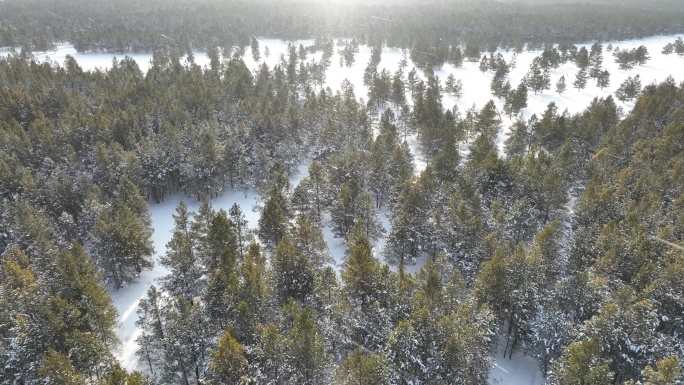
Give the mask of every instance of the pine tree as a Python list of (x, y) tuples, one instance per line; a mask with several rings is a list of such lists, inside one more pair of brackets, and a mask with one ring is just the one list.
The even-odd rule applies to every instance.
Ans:
[(148, 289), (146, 298), (141, 299), (138, 305), (137, 313), (139, 317), (135, 324), (141, 329), (141, 335), (135, 340), (140, 347), (136, 354), (149, 368), (153, 376), (155, 372), (154, 368), (158, 366), (162, 358), (162, 348), (165, 343), (164, 339), (166, 335), (165, 327), (165, 323), (167, 308), (160, 292), (153, 285)]
[[(476, 119), (475, 128), (477, 132), (490, 139), (495, 139), (501, 129), (501, 121), (496, 105), (493, 100), (489, 100), (476, 115)], [(526, 92), (522, 92), (520, 97), (526, 95)]]
[(517, 114), (523, 109), (527, 107), (528, 94), (527, 93), (527, 87), (524, 82), (521, 82), (515, 90), (507, 93), (506, 104), (509, 116)]
[(237, 342), (230, 334), (229, 332), (225, 332), (219, 341), (216, 349), (211, 352), (211, 360), (209, 367), (211, 372), (212, 380), (218, 383), (229, 384), (238, 384), (248, 382), (246, 377), (248, 362), (244, 355), (244, 347)]
[(299, 253), (295, 246), (290, 242), (289, 238), (286, 236), (282, 238), (275, 251), (271, 256), (272, 276), (272, 286), (279, 305), (286, 304), (289, 299), (293, 299), (302, 305), (311, 302), (314, 291), (315, 270), (308, 257)]
[(344, 284), (344, 289), (352, 303), (358, 303), (363, 308), (376, 299), (378, 290), (377, 285), (381, 267), (379, 262), (372, 254), (371, 246), (369, 240), (362, 235), (356, 239), (346, 260), (344, 270), (340, 273)]
[(648, 365), (644, 370), (644, 374), (647, 380), (644, 385), (660, 385), (675, 384), (682, 379), (681, 365), (676, 355), (672, 355), (657, 362), (657, 370)]
[(598, 341), (593, 339), (573, 342), (567, 347), (559, 364), (552, 369), (551, 378), (550, 383), (554, 385), (567, 385), (565, 384), (607, 385), (613, 383), (613, 377), (606, 361), (600, 357), (600, 345)]
[(602, 71), (600, 71), (596, 78), (597, 80), (597, 85), (601, 90), (607, 87), (609, 87), (610, 83), (610, 74), (607, 69)]
[(684, 56), (684, 40), (680, 37), (675, 41), (674, 46), (674, 51), (679, 57)]
[(463, 87), (461, 79), (456, 80), (452, 73), (447, 78), (445, 85), (445, 91), (459, 99), (462, 97), (462, 89)]
[(574, 80), (573, 85), (577, 90), (582, 90), (586, 88), (587, 82), (587, 74), (586, 69), (581, 69), (576, 75), (575, 82)]
[(296, 218), (295, 222), (290, 229), (290, 237), (299, 254), (308, 257), (312, 264), (318, 269), (322, 269), (325, 264), (333, 262), (333, 260), (329, 253), (327, 244), (320, 229), (312, 219), (305, 215), (301, 215)]
[(3, 373), (0, 378), (4, 380), (7, 379), (24, 378), (28, 380), (35, 377), (35, 367), (45, 354), (45, 347), (42, 342), (37, 336), (47, 334), (48, 330), (40, 332), (40, 328), (50, 329), (44, 322), (30, 322), (27, 314), (38, 313), (39, 307), (45, 302), (40, 295), (41, 288), (29, 266), (29, 260), (25, 253), (19, 249), (13, 247), (3, 255), (0, 267), (0, 318), (0, 333), (7, 337), (0, 341), (0, 354), (3, 364)]
[(266, 272), (266, 260), (261, 251), (258, 243), (251, 243), (248, 251), (245, 255), (244, 260), (240, 268), (241, 281), (239, 297), (240, 301), (245, 302), (249, 308), (256, 312), (262, 319), (265, 308), (268, 294), (270, 288), (267, 281)]
[(477, 311), (469, 303), (462, 303), (454, 313), (440, 321), (440, 326), (445, 329), (444, 334), (447, 340), (443, 348), (442, 358), (443, 363), (439, 369), (442, 378), (456, 384), (471, 384), (487, 382), (492, 364), (489, 354), (493, 336), (489, 330), (494, 323), (491, 314), (485, 309)]
[(460, 47), (456, 46), (457, 47), (452, 47), (449, 58), (449, 63), (451, 64), (455, 67), (460, 67), (463, 65), (464, 55)]
[(260, 336), (255, 348), (253, 364), (256, 368), (254, 376), (256, 380), (262, 383), (278, 384), (288, 382), (288, 376), (287, 357), (284, 353), (287, 348), (287, 342), (286, 337), (281, 334), (275, 325), (269, 325), (267, 326), (262, 326)]
[(184, 203), (181, 201), (176, 209), (176, 215), (174, 215), (175, 224), (175, 228), (171, 239), (167, 245), (167, 251), (165, 255), (160, 258), (160, 263), (170, 270), (170, 274), (162, 278), (161, 285), (164, 290), (169, 292), (176, 296), (183, 296), (188, 300), (200, 294), (202, 290), (199, 280), (203, 273), (203, 270), (196, 256), (195, 242), (192, 237), (190, 216)]
[(117, 312), (105, 290), (100, 284), (101, 276), (82, 246), (75, 242), (70, 250), (61, 250), (56, 257), (56, 275), (53, 279), (54, 290), (61, 297), (69, 301), (78, 308), (82, 323), (82, 331), (93, 335), (103, 342), (108, 343), (115, 342), (116, 338), (113, 332), (116, 322)]
[(83, 375), (77, 372), (73, 366), (70, 359), (66, 356), (55, 351), (51, 348), (49, 348), (43, 361), (38, 368), (39, 377), (44, 384), (67, 385), (72, 385), (85, 384), (87, 383)]
[(266, 201), (259, 220), (258, 234), (260, 239), (268, 249), (274, 249), (284, 236), (287, 230), (287, 220), (286, 215), (278, 203), (277, 197), (272, 196)]
[(531, 88), (535, 94), (542, 92), (550, 88), (550, 77), (548, 68), (543, 68), (539, 56), (533, 60), (529, 70), (525, 78), (525, 82), (528, 88)]
[(449, 74), (445, 82), (445, 90), (447, 93), (452, 94), (455, 86), (456, 80), (453, 74)]
[(230, 220), (225, 210), (221, 209), (213, 213), (208, 224), (206, 235), (199, 245), (202, 252), (199, 256), (205, 271), (213, 271), (222, 264), (227, 264), (234, 266), (239, 255), (238, 250), (238, 243), (237, 232), (234, 222)]
[(317, 216), (316, 219), (320, 221), (323, 209), (326, 207), (328, 200), (329, 180), (325, 170), (319, 162), (313, 161), (309, 169), (309, 177), (311, 182), (313, 201)]
[(650, 58), (648, 51), (648, 50), (645, 46), (641, 45), (642, 46), (637, 47), (633, 52), (634, 61), (639, 65), (644, 65)]
[(103, 267), (107, 278), (111, 279), (116, 288), (121, 288), (125, 283), (132, 282), (142, 270), (152, 267), (151, 256), (154, 251), (150, 238), (152, 231), (149, 225), (135, 215), (128, 206), (116, 206), (112, 211), (111, 215), (104, 214), (96, 221), (94, 234), (95, 238), (94, 245), (99, 265)]
[(291, 186), (284, 166), (279, 162), (275, 162), (270, 168), (268, 172), (268, 178), (261, 187), (259, 191), (263, 201), (267, 201), (270, 199), (274, 199), (286, 217), (290, 215), (289, 200)]
[(461, 79), (457, 80), (452, 89), (452, 94), (458, 99), (460, 99), (463, 95), (463, 85)]
[(483, 55), (479, 65), (479, 69), (482, 73), (486, 73), (487, 72), (489, 68), (488, 63), (489, 63), (487, 58), (486, 55), (484, 57)]
[(565, 76), (561, 76), (557, 82), (556, 85), (556, 92), (560, 95), (562, 95), (566, 90), (567, 89)]
[(367, 355), (363, 354), (360, 348), (358, 348), (343, 360), (341, 365), (336, 371), (334, 375), (334, 384), (339, 385), (389, 385), (391, 382), (389, 367), (387, 360), (382, 353), (371, 353)]
[(204, 310), (199, 301), (188, 301), (181, 297), (171, 298), (166, 316), (165, 335), (160, 381), (167, 383), (176, 383), (181, 382), (186, 384), (192, 382), (196, 383), (204, 377), (209, 357), (209, 338), (206, 320), (203, 316)]
[(313, 385), (326, 382), (326, 368), (329, 363), (329, 356), (326, 354), (323, 339), (313, 318), (313, 309), (306, 307), (295, 318), (293, 324), (288, 333), (287, 352), (286, 358), (291, 370), (290, 382), (306, 385)]
[(117, 363), (113, 368), (111, 368), (105, 377), (101, 381), (101, 385), (153, 385), (154, 383), (153, 379), (149, 376), (140, 372), (136, 371), (129, 374)]
[(603, 61), (603, 46), (597, 42), (592, 45), (588, 58), (589, 60), (589, 66), (593, 67), (592, 69), (592, 73), (600, 71)]
[(641, 76), (637, 75), (633, 78), (630, 76), (619, 86), (615, 93), (616, 98), (623, 102), (633, 100), (641, 91), (641, 82), (640, 77)]
[(342, 184), (338, 197), (333, 203), (331, 209), (331, 215), (333, 231), (337, 237), (346, 237), (355, 224), (362, 222), (367, 236), (374, 240), (378, 239), (384, 230), (377, 217), (377, 211), (376, 206), (372, 198), (364, 191), (360, 189), (359, 184), (355, 179), (349, 180), (349, 182)]
[(403, 79), (403, 73), (400, 69), (392, 78), (391, 89), (391, 95), (390, 99), (394, 104), (396, 108), (398, 108), (406, 103), (406, 94), (405, 85)]
[(590, 63), (589, 54), (588, 50), (584, 47), (582, 47), (577, 53), (575, 57), (575, 63), (581, 72), (581, 70), (586, 70)]
[(258, 40), (254, 37), (251, 38), (250, 46), (253, 60), (257, 63), (260, 59), (260, 55), (259, 44)]
[(399, 383), (405, 384), (412, 380), (417, 378), (421, 374), (423, 365), (418, 356), (418, 344), (419, 336), (409, 320), (401, 320), (389, 337), (387, 344), (390, 352), (389, 357), (390, 362), (394, 365), (394, 370), (398, 375), (399, 379)]
[(248, 226), (248, 222), (245, 217), (245, 216), (240, 207), (236, 202), (231, 207), (229, 211), (230, 218), (237, 240), (238, 251), (241, 258), (244, 256), (248, 246), (254, 238)]

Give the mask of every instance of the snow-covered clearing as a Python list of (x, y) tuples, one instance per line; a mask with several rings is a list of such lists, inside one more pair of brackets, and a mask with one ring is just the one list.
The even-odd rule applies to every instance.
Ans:
[[(651, 57), (647, 64), (628, 71), (620, 71), (610, 52), (606, 52), (604, 43), (604, 68), (611, 73), (610, 86), (601, 91), (590, 78), (587, 88), (580, 91), (571, 87), (578, 69), (574, 64), (568, 63), (551, 72), (552, 89), (560, 76), (565, 76), (569, 88), (561, 97), (551, 89), (537, 95), (530, 92), (527, 107), (521, 112), (525, 118), (542, 113), (550, 102), (555, 102), (560, 113), (566, 109), (573, 114), (586, 108), (594, 97), (605, 97), (613, 93), (628, 76), (640, 75), (643, 85), (662, 81), (670, 75), (678, 82), (684, 80), (682, 70), (684, 59), (675, 55), (666, 56), (660, 53), (664, 45), (684, 35), (651, 37), (645, 39), (612, 43), (613, 47), (624, 49), (646, 45)], [(169, 272), (157, 263), (152, 270), (143, 272), (135, 283), (110, 293), (120, 314), (118, 335), (122, 343), (117, 355), (123, 366), (130, 370), (138, 368), (135, 338), (140, 334), (134, 323), (138, 318), (136, 311), (139, 300), (145, 297), (147, 288)], [(466, 63), (457, 69), (447, 64), (434, 72), (444, 81), (450, 73), (463, 82), (463, 97), (459, 99), (449, 95), (444, 95), (443, 104), (447, 109), (457, 105), (461, 113), (474, 105), (477, 110), (493, 98), (499, 109), (503, 108), (503, 102), (495, 99), (490, 91), (491, 72), (481, 73), (477, 63)], [(515, 352), (511, 360), (502, 356), (504, 343), (500, 341), (493, 356), (497, 361), (490, 374), (489, 384), (538, 385), (543, 383), (543, 377), (534, 359)], [(334, 91), (339, 89), (343, 80), (347, 79), (354, 87), (357, 98), (367, 98), (368, 89), (363, 83), (363, 73), (371, 55), (370, 47), (361, 46), (352, 67), (341, 67), (337, 51), (327, 72), (325, 85)], [(153, 241), (157, 255), (164, 254), (174, 226), (172, 214), (181, 198), (185, 200), (190, 210), (196, 211), (199, 203), (196, 198), (173, 196), (158, 204), (151, 203), (151, 213), (154, 232)], [(114, 55), (101, 53), (78, 54), (70, 44), (60, 44), (55, 51), (35, 54), (36, 60), (62, 64), (67, 54), (73, 56), (84, 70), (105, 69), (111, 67)], [(241, 206), (252, 229), (256, 228), (259, 214), (252, 209), (260, 204), (256, 191), (229, 190), (211, 202), (215, 209), (229, 209), (235, 202)], [(248, 48), (244, 58), (246, 65), (256, 71), (261, 62), (265, 62), (271, 67), (279, 63), (281, 54), (287, 55), (288, 42), (272, 39), (260, 39), (261, 61), (254, 61)], [(516, 56), (517, 65), (507, 77), (513, 87), (517, 86), (526, 74), (532, 61), (541, 52), (524, 52)], [(334, 237), (327, 224), (322, 231), (338, 269), (343, 265), (345, 248), (341, 240)], [(398, 69), (403, 53), (400, 49), (383, 49), (379, 72), (384, 68), (393, 73)], [(418, 149), (418, 143), (415, 136), (410, 136), (407, 141), (414, 155), (418, 173), (427, 166)], [(129, 54), (145, 73), (150, 67), (151, 54)], [(195, 64), (208, 67), (210, 61), (205, 53), (195, 52)], [(290, 179), (293, 187), (307, 174), (307, 164)], [(381, 211), (380, 217), (387, 233), (390, 229), (389, 212)], [(510, 120), (504, 116), (504, 131), (499, 137), (499, 145), (502, 149)], [(376, 243), (376, 254), (379, 258), (385, 242), (384, 237)], [(423, 260), (406, 268), (412, 274), (421, 268)], [(633, 107), (633, 103), (618, 103), (627, 112)], [(513, 52), (501, 52), (508, 63), (513, 57)], [(307, 61), (320, 59), (321, 53), (309, 55)], [(298, 41), (291, 44), (311, 45), (313, 41)], [(409, 58), (406, 73), (414, 66)], [(0, 50), (2, 56), (10, 54), (10, 50)], [(265, 47), (269, 48), (269, 57), (265, 56)], [(591, 43), (578, 45), (590, 48)], [(126, 55), (116, 55), (120, 59)]]
[(488, 383), (490, 385), (535, 385), (544, 383), (544, 378), (535, 359), (529, 356), (525, 356), (522, 352), (514, 351), (511, 358), (508, 358), (508, 353), (504, 358), (504, 351), (506, 348), (506, 337), (504, 333), (501, 333), (492, 354), (495, 363), (490, 372)]
[[(152, 239), (157, 256), (154, 257), (155, 265), (152, 270), (144, 271), (136, 282), (116, 291), (110, 288), (110, 294), (119, 313), (119, 328), (117, 334), (122, 343), (117, 355), (123, 367), (129, 370), (137, 369), (138, 359), (135, 353), (138, 347), (135, 341), (141, 331), (134, 325), (138, 318), (137, 311), (139, 301), (146, 296), (147, 291), (151, 285), (158, 285), (158, 279), (168, 274), (168, 270), (158, 263), (158, 255), (164, 254), (166, 250), (166, 245), (171, 239), (174, 222), (172, 217), (178, 204), (182, 199), (187, 205), (189, 210), (197, 212), (200, 202), (195, 198), (175, 195), (158, 204), (150, 203), (152, 224), (154, 231)], [(250, 228), (256, 228), (259, 214), (252, 211), (252, 207), (256, 202), (257, 194), (253, 191), (248, 191), (247, 196), (242, 190), (232, 190), (211, 201), (216, 210), (223, 208), (227, 211), (235, 202), (242, 207), (249, 224)]]

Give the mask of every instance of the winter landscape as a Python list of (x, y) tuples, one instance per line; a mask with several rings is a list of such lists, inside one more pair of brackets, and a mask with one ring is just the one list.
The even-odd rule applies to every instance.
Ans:
[[(124, 21), (104, 22), (111, 7), (88, 8), (74, 17), (39, 0), (0, 6), (0, 156), (1, 188), (0, 329), (1, 383), (16, 384), (555, 384), (682, 384), (683, 359), (684, 119), (684, 31), (678, 21), (684, 10), (676, 1), (569, 4), (551, 2), (464, 4), (458, 10), (437, 2), (425, 5), (439, 32), (412, 20), (418, 6), (410, 1), (348, 5), (315, 4), (310, 12), (330, 24), (323, 26), (302, 15), (303, 2), (217, 3), (201, 0), (189, 11), (175, 1), (155, 9), (125, 1), (121, 13), (139, 21), (139, 29)], [(549, 36), (532, 27), (512, 28), (498, 10), (517, 12), (526, 20), (542, 13)], [(454, 27), (471, 19), (491, 21), (509, 34), (503, 36)], [(209, 32), (188, 33), (181, 24), (202, 14)], [(42, 6), (45, 27), (26, 22), (25, 14)], [(216, 27), (221, 13), (234, 15), (228, 30)], [(244, 21), (269, 18), (272, 28)], [(64, 0), (64, 11), (78, 2)], [(398, 34), (402, 21), (409, 34)], [(603, 15), (602, 23), (586, 15)]]

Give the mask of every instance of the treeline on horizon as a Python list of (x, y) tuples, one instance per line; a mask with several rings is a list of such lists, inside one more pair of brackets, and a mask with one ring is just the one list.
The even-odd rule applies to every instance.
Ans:
[(334, 38), (354, 38), (361, 43), (411, 49), (416, 44), (438, 47), (471, 44), (484, 51), (497, 47), (508, 48), (527, 43), (575, 43), (591, 41), (624, 40), (662, 34), (670, 35), (684, 31), (684, 9), (656, 4), (539, 4), (533, 5), (503, 2), (478, 2), (383, 4), (351, 4), (296, 1), (289, 2), (209, 1), (136, 1), (128, 0), (116, 2), (67, 0), (58, 2), (37, 0), (18, 1), (8, 0), (0, 3), (0, 46), (35, 51), (46, 51), (59, 42), (71, 42), (79, 52), (151, 52), (164, 48), (173, 47), (185, 52), (237, 46), (246, 47), (253, 36), (286, 39), (306, 39), (330, 36)]

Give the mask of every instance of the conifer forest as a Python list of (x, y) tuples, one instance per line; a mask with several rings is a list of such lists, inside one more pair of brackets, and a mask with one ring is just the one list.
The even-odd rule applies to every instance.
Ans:
[(0, 384), (15, 385), (429, 385), (684, 385), (684, 2), (677, 0), (351, 0), (0, 0)]

